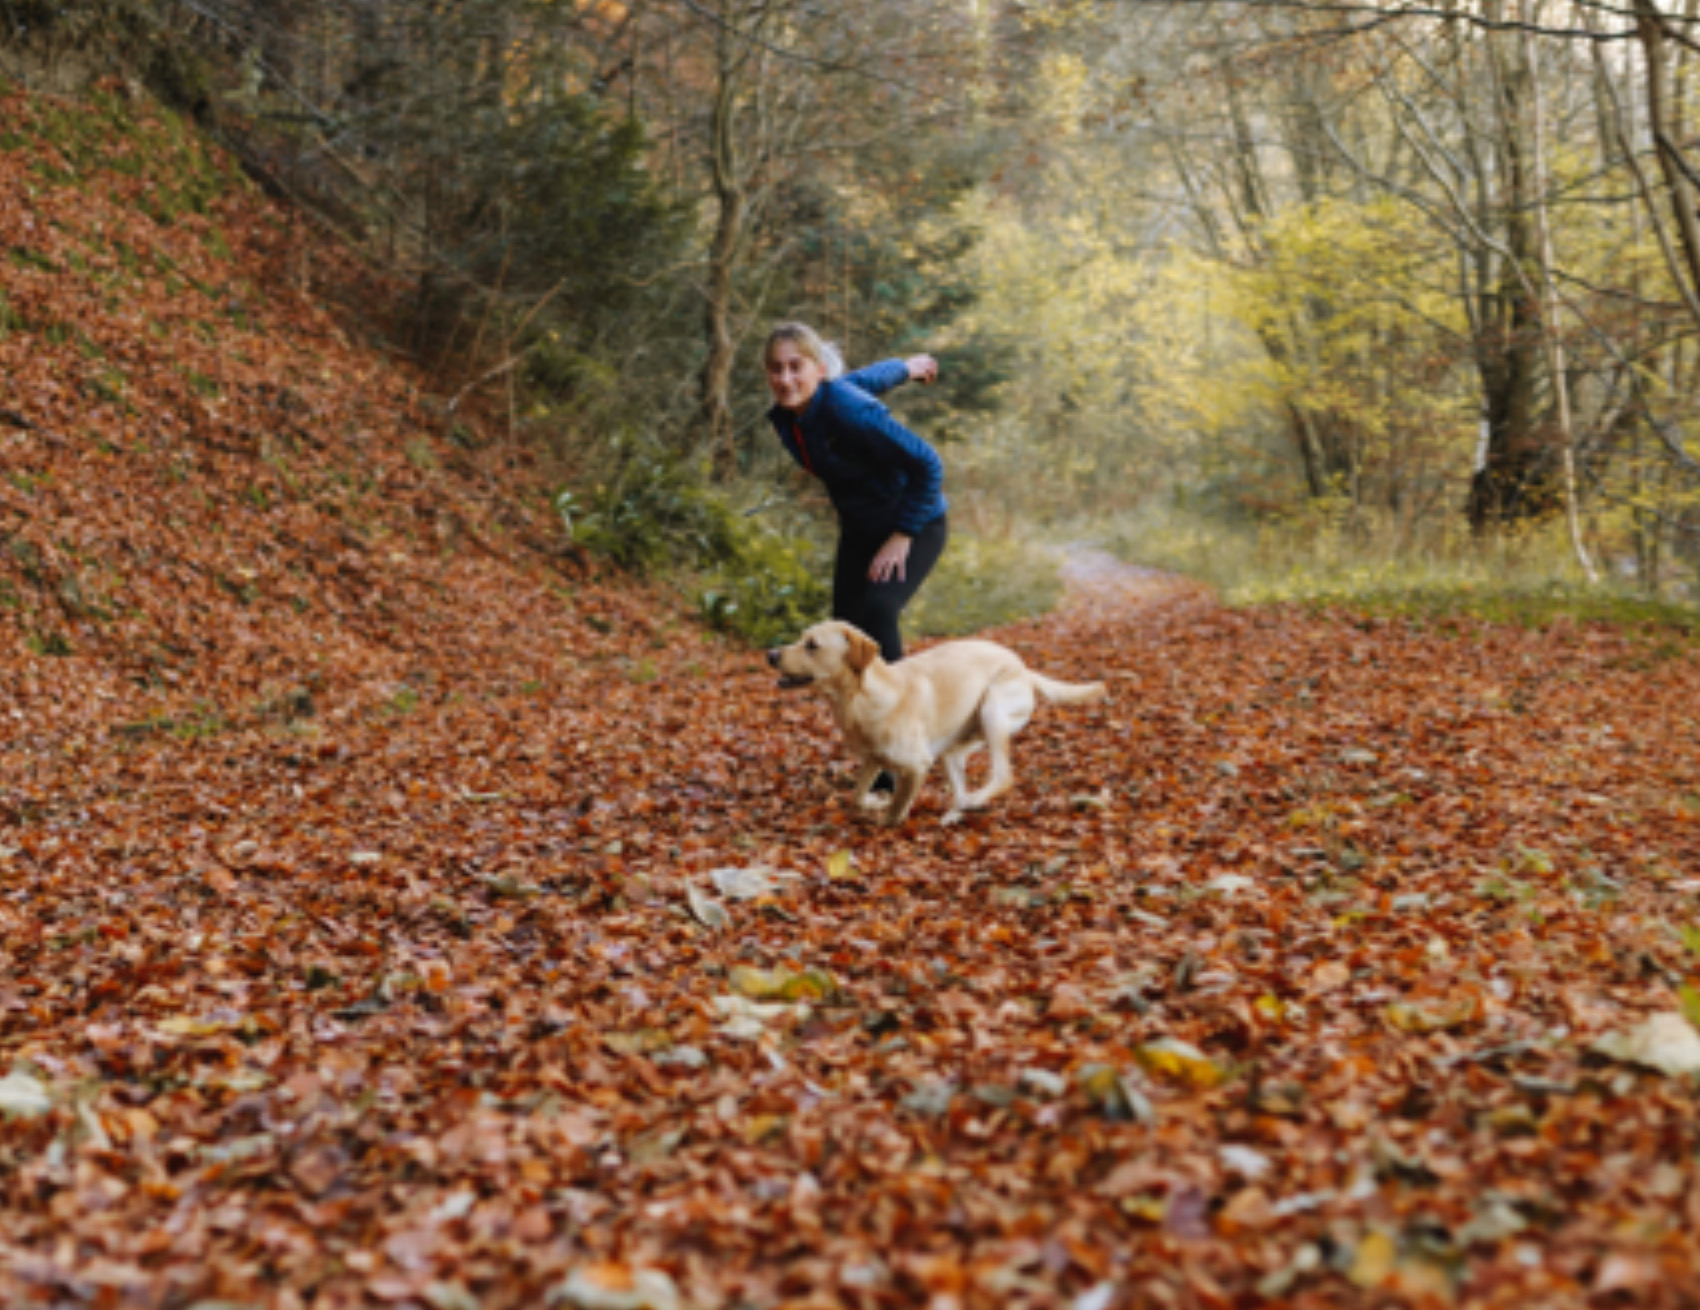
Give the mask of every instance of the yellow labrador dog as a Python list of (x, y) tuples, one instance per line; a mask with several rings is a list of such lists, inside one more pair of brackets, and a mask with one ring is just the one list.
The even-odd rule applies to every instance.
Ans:
[[(1030, 671), (1015, 653), (995, 643), (978, 640), (949, 642), (908, 657), (893, 666), (882, 661), (876, 642), (848, 623), (833, 621), (811, 627), (796, 644), (767, 651), (768, 662), (779, 671), (781, 688), (818, 686), (825, 691), (847, 743), (862, 761), (856, 785), (858, 805), (870, 809), (885, 808), (884, 821), (893, 827), (904, 821), (932, 764), (941, 758), (953, 790), (953, 805), (944, 822), (956, 822), (964, 811), (983, 807), (1013, 785), (1009, 741), (1029, 720), (1036, 706), (1036, 692), (1055, 704), (1078, 704), (1108, 698), (1104, 683), (1067, 684)], [(966, 760), (984, 744), (991, 755), (990, 780), (975, 792), (968, 789)], [(883, 767), (894, 775), (897, 783), (889, 802), (870, 790)]]

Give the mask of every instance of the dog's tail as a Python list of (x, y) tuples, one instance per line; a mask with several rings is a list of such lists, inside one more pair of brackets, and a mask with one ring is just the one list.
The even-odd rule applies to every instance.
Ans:
[(1075, 684), (1058, 681), (1029, 670), (1032, 685), (1051, 703), (1063, 705), (1081, 704), (1110, 699), (1107, 685), (1102, 682)]

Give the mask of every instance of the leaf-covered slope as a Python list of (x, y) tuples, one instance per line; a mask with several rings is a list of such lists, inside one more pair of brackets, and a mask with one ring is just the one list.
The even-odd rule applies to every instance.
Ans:
[[(574, 615), (629, 605), (591, 587), (576, 607), (560, 604), (556, 527), (542, 514), (535, 472), (504, 442), (471, 452), (474, 431), (433, 416), (415, 377), (378, 343), (357, 339), (315, 296), (365, 297), (370, 311), (400, 291), (377, 283), (299, 218), (277, 209), (177, 120), (108, 92), (85, 104), (11, 93), (0, 109), (0, 534), (0, 680), (32, 733), (124, 725), (132, 730), (309, 717), (396, 694), (412, 670), (501, 665), (518, 682), (596, 632)], [(510, 634), (514, 606), (557, 618), (546, 642)]]

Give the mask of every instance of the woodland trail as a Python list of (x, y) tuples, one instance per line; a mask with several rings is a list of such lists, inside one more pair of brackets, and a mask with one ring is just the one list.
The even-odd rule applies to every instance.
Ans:
[(1111, 679), (1112, 706), (1043, 713), (1016, 742), (1017, 791), (949, 830), (938, 778), (895, 835), (851, 815), (848, 764), (819, 702), (778, 693), (757, 654), (722, 646), (613, 591), (580, 593), (582, 626), (541, 605), (505, 611), (506, 661), (490, 649), (411, 670), (416, 698), (333, 705), (309, 731), (257, 726), (197, 740), (119, 737), (98, 752), (44, 744), (12, 788), (0, 845), (9, 969), (0, 991), (0, 1039), (10, 1058), (4, 1298), (180, 1306), (204, 1297), (267, 1306), (582, 1306), (1358, 1304), (1370, 1296), (1419, 1303), (1583, 1305), (1598, 1293), (1676, 1305), (1698, 1288), (1686, 1229), (1700, 1209), (1691, 1083), (1588, 1054), (1596, 1039), (1676, 1006), (1700, 882), (1695, 659), (1602, 631), (1417, 631), (1404, 625), (1220, 608), (1203, 590), (1077, 556), (1064, 610), (995, 634), (1057, 677)]
[[(779, 693), (760, 656), (703, 631), (675, 602), (564, 552), (543, 477), (517, 443), (445, 424), (430, 389), (305, 284), (300, 233), (220, 160), (165, 132), (196, 204), (159, 222), (134, 201), (159, 192), (97, 121), (79, 137), (77, 173), (35, 170), (58, 114), (12, 94), (0, 176), (1, 240), (10, 250), (0, 491), (0, 1304), (419, 1308), (899, 1306), (1690, 1305), (1700, 1296), (1692, 1030), (1676, 1022), (1700, 952), (1700, 666), (1692, 646), (1656, 634), (1559, 624), (1540, 632), (1220, 607), (1203, 589), (1077, 555), (1062, 611), (994, 633), (1053, 676), (1110, 681), (1113, 704), (1041, 712), (1015, 743), (1016, 790), (950, 829), (938, 778), (899, 832), (872, 827), (850, 809), (851, 768), (819, 700)], [(383, 299), (316, 243), (317, 277)]]

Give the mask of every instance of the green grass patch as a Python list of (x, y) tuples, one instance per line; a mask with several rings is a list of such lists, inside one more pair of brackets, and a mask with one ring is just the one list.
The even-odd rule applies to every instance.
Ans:
[(415, 437), (404, 444), (404, 453), (409, 463), (419, 472), (434, 472), (439, 467), (435, 452), (428, 439), (421, 437)]
[(963, 637), (1045, 613), (1061, 599), (1060, 552), (1053, 547), (1006, 538), (979, 537), (957, 532), (952, 536), (938, 564), (904, 615), (904, 628), (918, 637)]
[(49, 658), (69, 657), (75, 652), (69, 640), (64, 634), (53, 631), (33, 631), (26, 634), (25, 643), (30, 652), (38, 657)]
[[(157, 223), (168, 224), (189, 213), (205, 215), (220, 197), (242, 182), (235, 164), (218, 160), (180, 116), (169, 109), (149, 109), (138, 116), (121, 97), (99, 89), (73, 105), (40, 100), (32, 104), (26, 139), (7, 148), (39, 148), (38, 141), (55, 147), (62, 169), (44, 155), (33, 162), (36, 173), (53, 184), (74, 184), (98, 170), (147, 181), (139, 205)], [(216, 229), (206, 237), (214, 253), (229, 249)], [(15, 130), (8, 134), (7, 142), (26, 134)]]
[(188, 712), (177, 715), (155, 713), (137, 721), (114, 725), (110, 730), (111, 735), (122, 738), (141, 739), (152, 737), (165, 737), (188, 742), (212, 739), (229, 730), (231, 725), (217, 706), (209, 702), (197, 700)]
[(56, 274), (62, 270), (46, 255), (22, 246), (13, 246), (8, 253), (12, 262), (20, 268)]
[(1295, 599), (1309, 608), (1345, 608), (1373, 616), (1402, 618), (1443, 628), (1460, 617), (1543, 630), (1562, 620), (1579, 624), (1597, 623), (1658, 633), (1684, 641), (1700, 637), (1700, 608), (1605, 588), (1585, 588), (1559, 581), (1540, 586), (1496, 586), (1465, 581), (1449, 585), (1435, 584), (1336, 590), (1321, 588)]
[(1228, 605), (1290, 604), (1402, 619), (1443, 629), (1465, 619), (1544, 630), (1557, 622), (1601, 623), (1684, 642), (1700, 633), (1700, 607), (1683, 601), (1655, 598), (1616, 583), (1588, 584), (1574, 560), (1561, 524), (1551, 523), (1489, 539), (1474, 538), (1461, 520), (1414, 537), (1379, 524), (1355, 522), (1336, 507), (1324, 506), (1284, 521), (1255, 527), (1219, 523), (1181, 512), (1154, 510), (1112, 525), (1093, 525), (1090, 533), (1115, 554), (1131, 562), (1167, 569), (1209, 583)]

